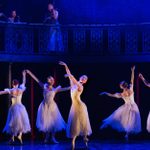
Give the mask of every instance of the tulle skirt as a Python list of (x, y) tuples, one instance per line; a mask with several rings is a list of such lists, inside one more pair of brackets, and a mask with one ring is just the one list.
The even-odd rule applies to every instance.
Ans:
[(107, 126), (111, 126), (114, 130), (115, 129), (120, 132), (135, 133), (139, 133), (141, 130), (141, 122), (140, 113), (138, 108), (136, 104), (136, 103), (131, 104), (129, 103), (130, 104), (125, 103), (125, 104), (118, 108), (114, 113), (104, 120), (102, 125), (101, 128), (101, 129), (107, 127)]
[(55, 132), (60, 131), (64, 129), (66, 129), (66, 124), (62, 117), (58, 108), (55, 102), (51, 102), (50, 104), (46, 103), (43, 101), (40, 105), (38, 109), (37, 118), (36, 125), (39, 130), (43, 132)]
[(15, 104), (13, 104), (9, 109), (7, 120), (6, 124), (3, 130), (3, 132), (9, 133), (10, 134), (14, 134), (12, 135), (17, 136), (20, 132), (22, 133), (26, 133), (30, 131), (31, 129), (29, 121), (29, 119), (26, 109), (23, 104), (19, 103)]
[(86, 105), (82, 102), (77, 103), (79, 104), (72, 104), (71, 109), (69, 115), (67, 127), (67, 137), (72, 138), (79, 135), (84, 136), (92, 134), (92, 131), (90, 123), (87, 109)]
[(147, 131), (150, 132), (150, 111), (147, 119)]

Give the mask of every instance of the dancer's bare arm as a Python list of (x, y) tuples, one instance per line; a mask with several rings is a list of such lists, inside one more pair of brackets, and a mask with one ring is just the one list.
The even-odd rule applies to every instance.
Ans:
[(59, 85), (56, 89), (57, 92), (62, 92), (70, 90), (71, 89), (70, 85), (69, 87), (65, 87), (63, 88), (60, 86)]
[(33, 74), (30, 70), (26, 70), (26, 71), (38, 84), (43, 88), (44, 88), (44, 84)]
[(0, 95), (9, 94), (10, 94), (8, 90), (3, 90), (5, 91), (0, 91)]
[(82, 88), (81, 84), (79, 84), (79, 83), (76, 79), (71, 73), (69, 68), (68, 68), (67, 64), (61, 61), (58, 63), (66, 68), (65, 69), (67, 74), (66, 76), (69, 77), (69, 78), (72, 83), (77, 85), (79, 89)]
[(134, 82), (134, 77), (135, 67), (134, 65), (131, 69), (131, 77), (130, 86), (131, 90), (133, 90)]
[(25, 85), (26, 83), (26, 71), (24, 69), (22, 72), (22, 84), (19, 86), (23, 93), (26, 89)]
[(140, 72), (139, 77), (147, 87), (150, 87), (150, 83), (146, 80), (142, 74)]
[(26, 84), (26, 71), (24, 69), (22, 72), (22, 84), (26, 85), (24, 84)]
[(110, 97), (119, 98), (121, 98), (121, 96), (122, 98), (121, 93), (116, 93), (112, 94), (107, 92), (103, 92), (98, 95), (106, 95)]

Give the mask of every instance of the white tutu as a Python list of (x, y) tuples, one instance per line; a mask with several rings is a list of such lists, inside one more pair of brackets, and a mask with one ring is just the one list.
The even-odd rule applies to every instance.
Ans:
[(120, 107), (111, 115), (103, 121), (103, 126), (102, 124), (101, 128), (106, 128), (104, 127), (110, 126), (120, 132), (135, 133), (139, 133), (141, 130), (141, 120), (139, 110), (136, 104), (136, 103), (126, 103)]
[(150, 132), (150, 111), (147, 119), (147, 131)]
[(79, 92), (76, 86), (74, 86), (71, 91), (72, 100), (72, 104), (71, 109), (69, 115), (67, 127), (67, 137), (72, 138), (75, 136), (81, 135), (82, 136), (86, 136), (92, 134), (92, 131), (89, 119), (87, 108), (85, 104), (80, 100), (80, 96), (82, 92)]
[(54, 102), (50, 104), (49, 104), (42, 102), (39, 107), (38, 110), (36, 125), (39, 130), (45, 132), (55, 132), (65, 129), (66, 127), (65, 121), (63, 119), (55, 102)]
[(55, 95), (57, 90), (57, 88), (53, 88), (53, 90), (51, 90), (51, 91), (46, 88), (46, 83), (44, 86), (44, 99), (40, 105), (38, 109), (36, 125), (39, 130), (45, 132), (55, 132), (60, 131), (64, 129), (66, 129), (66, 124), (61, 115), (57, 105), (54, 100)]
[[(23, 92), (24, 92), (26, 88), (24, 84), (21, 84), (18, 88), (6, 89), (4, 90), (9, 92), (8, 93), (12, 96), (11, 100), (12, 104), (9, 109), (7, 120), (6, 124), (3, 130), (3, 132), (9, 133), (10, 134), (14, 134), (12, 135), (16, 136), (20, 133), (26, 133), (30, 131), (31, 129), (29, 119), (26, 108), (24, 106), (21, 102)], [(16, 95), (12, 95), (14, 94), (12, 93), (17, 91), (19, 93), (16, 97)]]
[(19, 103), (21, 104), (18, 103), (13, 105), (9, 108), (9, 110), (6, 124), (3, 130), (3, 131), (13, 135), (17, 136), (17, 134), (21, 133), (19, 132), (25, 133), (29, 132), (31, 129), (28, 116), (27, 112), (23, 104)]
[(83, 102), (79, 102), (81, 103), (76, 106), (73, 104), (71, 107), (71, 108), (68, 120), (67, 131), (67, 137), (70, 137), (71, 138), (75, 136), (82, 135), (80, 136), (86, 135), (90, 135), (92, 132), (90, 123), (88, 115), (87, 109), (84, 103)]

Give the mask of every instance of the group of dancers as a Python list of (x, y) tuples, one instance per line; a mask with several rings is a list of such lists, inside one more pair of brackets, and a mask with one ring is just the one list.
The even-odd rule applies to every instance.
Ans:
[[(87, 136), (91, 134), (92, 132), (88, 115), (87, 109), (85, 104), (81, 101), (80, 96), (82, 94), (83, 90), (83, 84), (87, 83), (88, 78), (86, 75), (82, 75), (79, 79), (79, 81), (72, 75), (66, 63), (62, 62), (59, 62), (59, 64), (65, 67), (66, 73), (65, 77), (68, 77), (70, 81), (70, 86), (68, 87), (62, 88), (61, 86), (55, 87), (53, 87), (53, 86), (55, 82), (54, 78), (51, 76), (47, 77), (47, 83), (42, 83), (31, 71), (27, 70), (22, 71), (23, 77), (23, 81), (21, 85), (18, 84), (20, 83), (16, 79), (12, 81), (12, 86), (14, 86), (10, 89), (5, 89), (4, 91), (0, 91), (0, 95), (5, 94), (10, 94), (11, 96), (12, 104), (9, 109), (7, 120), (5, 127), (3, 131), (5, 131), (11, 135), (11, 138), (9, 142), (10, 144), (14, 143), (15, 138), (16, 136), (22, 145), (22, 134), (25, 133), (30, 132), (31, 130), (29, 119), (27, 112), (25, 108), (21, 102), (22, 95), (26, 88), (25, 89), (26, 78), (26, 74), (30, 75), (40, 86), (43, 90), (43, 96), (44, 98), (40, 105), (38, 109), (37, 116), (36, 125), (39, 130), (45, 133), (45, 138), (44, 143), (48, 143), (49, 137), (51, 133), (51, 141), (54, 143), (58, 143), (56, 139), (55, 138), (55, 133), (64, 129), (66, 130), (68, 138), (72, 138), (72, 149), (76, 148), (75, 147), (75, 141), (78, 135), (84, 136), (83, 137), (83, 139), (87, 148), (88, 144), (88, 140)], [(55, 95), (59, 92), (66, 91), (68, 90), (72, 91), (71, 92), (72, 106), (69, 115), (68, 121), (67, 125), (62, 117), (57, 105), (54, 100)]]
[[(63, 88), (60, 86), (54, 87), (55, 79), (51, 76), (47, 77), (47, 83), (43, 83), (29, 70), (25, 70), (22, 72), (23, 76), (23, 80), (21, 86), (16, 79), (12, 81), (12, 89), (5, 89), (4, 91), (0, 91), (0, 95), (5, 94), (10, 94), (12, 103), (9, 109), (7, 120), (6, 124), (3, 131), (7, 132), (11, 135), (10, 144), (14, 143), (15, 138), (16, 136), (22, 145), (22, 134), (25, 133), (30, 132), (31, 130), (29, 119), (26, 109), (21, 101), (23, 93), (26, 88), (25, 86), (26, 82), (26, 74), (32, 77), (40, 86), (43, 90), (43, 100), (39, 106), (38, 110), (37, 115), (36, 125), (39, 130), (45, 133), (44, 143), (48, 143), (51, 135), (51, 142), (58, 143), (58, 142), (55, 138), (55, 133), (62, 130), (66, 130), (67, 136), (68, 138), (72, 138), (72, 149), (76, 148), (75, 147), (75, 141), (78, 136), (82, 136), (86, 147), (88, 146), (88, 136), (92, 134), (92, 131), (89, 119), (87, 108), (80, 98), (84, 88), (83, 85), (87, 82), (88, 78), (86, 75), (82, 75), (79, 79), (79, 81), (73, 76), (68, 67), (66, 63), (60, 61), (59, 64), (65, 67), (66, 73), (65, 77), (70, 79), (70, 86)], [(124, 81), (120, 82), (120, 87), (123, 91), (120, 93), (110, 94), (112, 93), (104, 92), (100, 93), (100, 95), (106, 95), (112, 97), (118, 98), (122, 98), (125, 103), (114, 112), (106, 119), (103, 122), (101, 129), (106, 128), (104, 127), (110, 126), (115, 129), (119, 132), (126, 132), (125, 138), (128, 139), (128, 135), (134, 133), (139, 133), (141, 130), (141, 122), (140, 113), (137, 105), (134, 101), (134, 89), (133, 91), (134, 83), (134, 75), (135, 67), (131, 67), (131, 80), (130, 84)], [(59, 110), (57, 105), (54, 100), (55, 95), (60, 92), (70, 90), (72, 102), (67, 124), (65, 122)], [(146, 86), (150, 87), (150, 83), (146, 81), (142, 74), (139, 74), (140, 79), (143, 81)], [(150, 114), (147, 121), (147, 129), (150, 133)]]

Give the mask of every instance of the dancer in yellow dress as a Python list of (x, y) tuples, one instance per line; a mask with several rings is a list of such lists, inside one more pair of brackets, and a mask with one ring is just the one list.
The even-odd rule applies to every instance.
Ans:
[(80, 97), (82, 93), (84, 88), (83, 89), (83, 84), (85, 84), (87, 82), (88, 78), (86, 75), (82, 75), (79, 80), (78, 82), (73, 75), (71, 73), (66, 63), (65, 63), (61, 61), (60, 60), (59, 64), (65, 67), (67, 73), (66, 76), (67, 77), (69, 78), (71, 87), (71, 94), (72, 104), (69, 115), (67, 127), (67, 137), (72, 138), (72, 149), (76, 148), (75, 147), (75, 143), (76, 137), (80, 135), (83, 136), (84, 141), (87, 147), (88, 140), (87, 136), (91, 134), (92, 132), (90, 123), (87, 109), (86, 105), (81, 101)]

